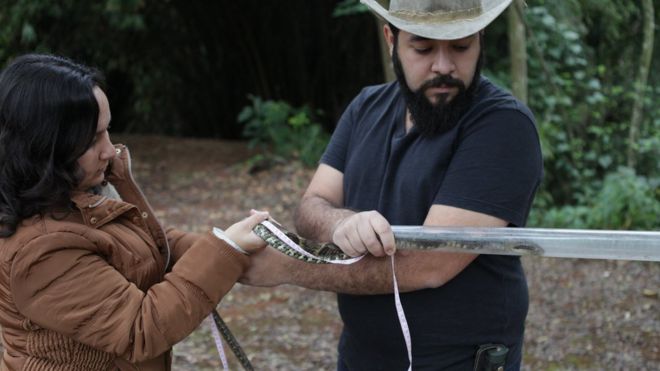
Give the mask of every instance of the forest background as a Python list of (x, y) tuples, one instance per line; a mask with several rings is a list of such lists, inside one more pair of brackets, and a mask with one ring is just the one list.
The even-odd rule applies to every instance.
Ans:
[[(235, 139), (246, 138), (283, 158), (296, 158), (313, 167), (343, 109), (362, 87), (392, 79), (391, 67), (379, 40), (381, 24), (355, 0), (217, 1), (150, 0), (112, 0), (94, 1), (0, 0), (0, 64), (24, 52), (49, 52), (64, 55), (96, 67), (105, 72), (113, 111), (112, 133), (148, 133), (172, 136)], [(544, 153), (546, 177), (531, 216), (530, 226), (623, 229), (658, 229), (660, 225), (659, 177), (660, 135), (659, 39), (654, 15), (660, 0), (529, 0), (526, 7), (518, 0), (519, 12), (513, 7), (486, 30), (486, 75), (525, 100), (537, 117)]]
[[(264, 200), (258, 193), (279, 192), (278, 211), (286, 222), (306, 182), (299, 179), (293, 188), (258, 185), (263, 181), (275, 183), (271, 176), (309, 177), (341, 113), (362, 87), (392, 80), (391, 66), (380, 36), (381, 23), (355, 0), (208, 1), (158, 0), (102, 0), (96, 1), (0, 0), (0, 67), (19, 54), (36, 51), (64, 55), (100, 69), (106, 74), (113, 117), (111, 133), (129, 143), (152, 143), (147, 155), (156, 165), (166, 155), (152, 151), (186, 145), (194, 155), (176, 160), (194, 170), (220, 143), (234, 152), (222, 152), (227, 158), (240, 159), (249, 171), (241, 174), (249, 178), (228, 182), (246, 193), (225, 190), (245, 207), (244, 197)], [(486, 29), (485, 75), (527, 102), (536, 116), (544, 153), (545, 178), (530, 215), (529, 227), (660, 230), (660, 41), (656, 14), (660, 0), (533, 0), (516, 4)], [(565, 361), (559, 369), (587, 369), (619, 359), (626, 368), (642, 369), (660, 364), (658, 297), (658, 265), (585, 264), (578, 261), (528, 263), (530, 292), (560, 289), (555, 293), (532, 297), (531, 321), (542, 323), (550, 310), (580, 312), (573, 325), (589, 327), (592, 336), (604, 322), (614, 339), (603, 339), (600, 348), (609, 349), (627, 343), (641, 350), (642, 356), (617, 357), (614, 350), (604, 357), (591, 353), (591, 346), (578, 346), (589, 360)], [(525, 361), (534, 369), (550, 369), (559, 355), (548, 356), (550, 343), (571, 337), (571, 333), (554, 331), (555, 320), (543, 325), (528, 324), (531, 347)], [(191, 188), (163, 185), (161, 176), (149, 167), (136, 169), (155, 184), (146, 184), (147, 191), (184, 193)], [(163, 219), (196, 229), (208, 224), (193, 211), (176, 216), (162, 211)], [(311, 296), (301, 290), (282, 294), (258, 293), (278, 301)], [(158, 210), (167, 210), (183, 199), (168, 195), (155, 203)], [(212, 183), (206, 170), (202, 176), (212, 195), (225, 183)], [(636, 324), (628, 330), (617, 327), (621, 317), (631, 320)], [(333, 314), (332, 299), (315, 297)], [(238, 156), (245, 144), (253, 148), (248, 156)], [(619, 307), (601, 316), (598, 311), (609, 305)], [(575, 275), (585, 281), (579, 284), (570, 291)], [(571, 314), (563, 313), (561, 325), (571, 321)], [(279, 169), (265, 176), (259, 169)], [(593, 300), (594, 287), (604, 290)], [(135, 140), (157, 136), (166, 140)], [(200, 207), (222, 207), (208, 202)], [(173, 170), (160, 164), (153, 169)]]

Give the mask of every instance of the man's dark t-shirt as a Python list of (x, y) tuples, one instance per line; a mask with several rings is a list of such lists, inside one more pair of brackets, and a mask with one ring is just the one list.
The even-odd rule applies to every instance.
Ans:
[[(534, 195), (542, 176), (542, 160), (539, 141), (532, 113), (512, 96), (482, 77), (478, 82), (473, 103), (454, 128), (440, 135), (428, 138), (421, 137), (415, 127), (405, 133), (405, 103), (396, 82), (365, 88), (353, 101), (344, 113), (321, 162), (344, 173), (344, 207), (360, 211), (377, 210), (393, 225), (422, 225), (432, 205), (441, 204), (491, 215), (508, 221), (510, 226), (524, 226)], [(527, 286), (519, 257), (480, 255), (456, 277), (441, 287), (402, 294), (401, 299), (411, 331), (414, 369), (471, 369), (477, 345), (502, 342), (511, 348), (506, 362), (515, 369), (520, 363), (524, 325), (528, 305)], [(344, 327), (339, 346), (340, 362), (351, 370), (404, 370), (407, 365), (406, 348), (396, 314), (392, 295), (375, 295), (363, 296), (338, 294), (338, 304)]]

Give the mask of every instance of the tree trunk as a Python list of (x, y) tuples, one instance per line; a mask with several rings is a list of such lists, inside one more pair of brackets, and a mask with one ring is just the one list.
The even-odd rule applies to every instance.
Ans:
[(630, 122), (628, 143), (627, 165), (633, 169), (636, 165), (636, 143), (641, 123), (643, 119), (644, 94), (646, 89), (648, 76), (653, 54), (654, 36), (654, 27), (655, 29), (653, 0), (642, 0), (642, 12), (644, 17), (643, 26), (643, 40), (638, 75), (635, 84), (635, 91), (633, 103), (633, 108)]
[(508, 10), (507, 16), (508, 22), (508, 35), (510, 48), (511, 66), (512, 93), (523, 103), (527, 103), (527, 56), (526, 45), (525, 26), (522, 17), (523, 12), (524, 0), (514, 0)]

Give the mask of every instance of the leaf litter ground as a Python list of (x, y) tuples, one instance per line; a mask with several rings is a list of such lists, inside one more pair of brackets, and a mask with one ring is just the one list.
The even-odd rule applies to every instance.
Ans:
[[(660, 263), (577, 260), (529, 257), (522, 260), (529, 280), (530, 310), (527, 318), (523, 370), (660, 370)], [(133, 157), (134, 173), (162, 222), (188, 231), (205, 232), (212, 226), (226, 227), (246, 216), (250, 208), (268, 210), (283, 226), (292, 227), (292, 213), (314, 171), (295, 164), (280, 165), (255, 173), (249, 173), (245, 161), (253, 155), (243, 142), (139, 136), (115, 136), (114, 140), (128, 145)], [(288, 286), (273, 288), (254, 288), (237, 284), (218, 306), (218, 310), (244, 348), (257, 370), (334, 370), (336, 361), (336, 345), (341, 326), (333, 294)], [(193, 334), (174, 347), (174, 370), (218, 370), (221, 364), (211, 336), (209, 323), (205, 322)], [(227, 349), (231, 370), (242, 369)]]

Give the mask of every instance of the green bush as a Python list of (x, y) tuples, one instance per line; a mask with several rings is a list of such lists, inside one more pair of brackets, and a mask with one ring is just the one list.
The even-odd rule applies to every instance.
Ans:
[(318, 111), (314, 112), (307, 105), (297, 109), (283, 101), (266, 100), (250, 95), (251, 105), (244, 107), (238, 116), (238, 123), (244, 125), (243, 135), (250, 140), (249, 144), (251, 148), (258, 147), (266, 156), (260, 156), (256, 160), (266, 159), (270, 162), (278, 162), (290, 160), (299, 160), (306, 166), (316, 166), (329, 140), (329, 135), (324, 132), (322, 126), (314, 119), (322, 113)]
[(537, 206), (530, 215), (530, 226), (535, 226), (559, 228), (574, 228), (632, 230), (660, 230), (660, 188), (660, 178), (648, 178), (635, 174), (633, 170), (622, 166), (616, 171), (608, 174), (603, 181), (602, 186), (588, 202), (586, 206), (565, 206), (545, 209)]
[(642, 176), (637, 176), (632, 169), (622, 167), (615, 173), (609, 174), (605, 179), (603, 187), (594, 200), (593, 209), (587, 220), (591, 226), (609, 229), (660, 229), (660, 192), (658, 186), (658, 179), (648, 179)]

